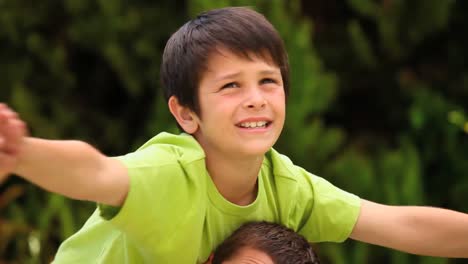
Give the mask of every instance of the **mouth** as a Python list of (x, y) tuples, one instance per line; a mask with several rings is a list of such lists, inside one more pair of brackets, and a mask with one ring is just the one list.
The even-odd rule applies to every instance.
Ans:
[(272, 122), (270, 121), (251, 121), (247, 122), (242, 122), (235, 125), (241, 128), (252, 129), (257, 129), (266, 128), (270, 126)]

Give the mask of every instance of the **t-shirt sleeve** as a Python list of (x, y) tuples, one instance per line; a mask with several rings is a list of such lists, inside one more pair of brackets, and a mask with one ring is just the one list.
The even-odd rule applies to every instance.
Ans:
[(298, 220), (298, 232), (303, 235), (311, 242), (341, 242), (347, 239), (350, 235), (357, 221), (360, 211), (361, 199), (355, 195), (342, 190), (333, 185), (329, 182), (322, 178), (308, 173), (307, 178), (307, 183), (303, 183), (299, 188), (299, 194), (301, 202), (297, 203), (295, 212)]
[(128, 235), (132, 240), (149, 245), (159, 243), (162, 237), (166, 237), (172, 231), (176, 232), (177, 221), (182, 221), (183, 217), (180, 212), (184, 212), (188, 210), (190, 206), (191, 194), (194, 183), (187, 177), (174, 155), (166, 151), (161, 151), (161, 148), (148, 147), (148, 148), (118, 158), (125, 166), (128, 170), (130, 181), (129, 191), (125, 200), (121, 207), (116, 207), (103, 205), (99, 205), (100, 213), (103, 218), (110, 221), (110, 223)]
[[(121, 206), (113, 206), (100, 203), (97, 203), (98, 210), (100, 217), (101, 217), (105, 220), (110, 220), (118, 214), (121, 208)], [(124, 164), (128, 171), (128, 164), (125, 163), (125, 156), (119, 156), (117, 157), (111, 157), (114, 159), (118, 160)]]

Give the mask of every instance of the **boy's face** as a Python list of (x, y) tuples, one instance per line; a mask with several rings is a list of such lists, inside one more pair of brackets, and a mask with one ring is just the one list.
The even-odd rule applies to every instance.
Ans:
[(243, 155), (256, 156), (263, 155), (277, 140), (284, 125), (285, 113), (285, 96), (280, 69), (272, 63), (267, 62), (254, 54), (249, 54), (251, 59), (240, 57), (225, 49), (219, 49), (219, 52), (212, 53), (208, 61), (207, 68), (201, 78), (198, 91), (200, 108), (200, 116), (195, 117), (198, 127), (194, 135), (207, 153), (226, 155)]

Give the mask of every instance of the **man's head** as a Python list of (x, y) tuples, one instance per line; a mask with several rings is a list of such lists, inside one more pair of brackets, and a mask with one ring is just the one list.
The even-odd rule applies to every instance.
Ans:
[(164, 51), (161, 68), (161, 79), (166, 101), (173, 95), (177, 98), (179, 104), (189, 108), (199, 115), (200, 109), (198, 99), (198, 88), (200, 80), (207, 69), (207, 64), (212, 54), (217, 52), (221, 49), (227, 50), (232, 53), (249, 59), (253, 54), (274, 64), (281, 70), (282, 80), (286, 95), (289, 87), (289, 67), (286, 53), (282, 39), (272, 25), (260, 14), (250, 9), (242, 7), (229, 7), (209, 11), (202, 13), (182, 26), (178, 31), (174, 33), (168, 41)]
[(211, 261), (212, 264), (247, 263), (278, 264), (318, 264), (319, 261), (310, 244), (301, 236), (290, 229), (278, 224), (263, 222), (252, 222), (243, 225), (238, 229), (217, 248)]

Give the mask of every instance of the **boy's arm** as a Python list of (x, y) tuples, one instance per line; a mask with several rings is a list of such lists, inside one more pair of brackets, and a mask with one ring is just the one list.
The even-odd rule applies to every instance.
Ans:
[(414, 254), (431, 256), (463, 258), (468, 258), (468, 214), (438, 208), (414, 206), (389, 206), (362, 200), (362, 205), (360, 215), (356, 224), (351, 234), (351, 238), (360, 241), (387, 247)]
[(10, 173), (16, 174), (49, 191), (61, 194), (74, 199), (88, 200), (111, 205), (121, 205), (126, 197), (129, 187), (129, 179), (127, 170), (119, 161), (105, 156), (88, 144), (80, 141), (69, 141), (47, 140), (29, 137), (25, 137), (25, 129), (23, 123), (13, 111), (4, 105), (0, 105), (0, 180)]
[(31, 182), (49, 191), (63, 195), (74, 199), (94, 201), (100, 203), (117, 206), (122, 204), (127, 194), (129, 186), (129, 179), (126, 168), (122, 165), (120, 161), (105, 156), (88, 144), (80, 141), (51, 140), (47, 140), (35, 138), (25, 138), (22, 145), (17, 166), (13, 173), (17, 174)]

